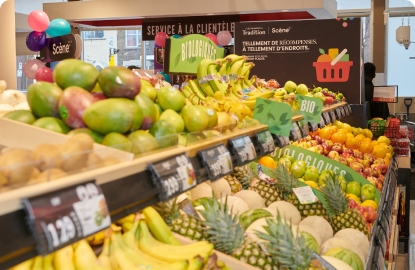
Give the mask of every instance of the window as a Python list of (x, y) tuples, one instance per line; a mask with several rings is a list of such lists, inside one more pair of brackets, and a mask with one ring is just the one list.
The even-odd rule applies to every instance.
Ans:
[(125, 30), (125, 47), (128, 48), (135, 48), (139, 46), (141, 41), (141, 30)]
[(84, 39), (97, 39), (104, 38), (104, 31), (100, 30), (102, 31), (83, 31), (83, 35)]

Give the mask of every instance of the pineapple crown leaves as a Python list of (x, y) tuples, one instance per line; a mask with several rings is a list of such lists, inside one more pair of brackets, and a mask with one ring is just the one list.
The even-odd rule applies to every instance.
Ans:
[(306, 240), (301, 234), (297, 232), (296, 237), (293, 232), (291, 223), (282, 218), (279, 211), (275, 219), (271, 218), (266, 218), (267, 226), (263, 226), (267, 233), (256, 231), (258, 237), (266, 241), (264, 244), (268, 252), (273, 258), (277, 262), (288, 269), (298, 270), (299, 269), (309, 269), (312, 258), (313, 251), (306, 246)]
[(160, 202), (153, 206), (158, 213), (162, 216), (166, 223), (170, 225), (174, 219), (177, 219), (180, 215), (180, 208), (178, 203), (177, 202), (177, 197), (175, 198), (170, 200), (166, 202)]
[(219, 202), (216, 197), (213, 197), (211, 201), (204, 204), (205, 210), (199, 210), (204, 219), (202, 223), (208, 235), (208, 240), (214, 245), (216, 250), (229, 254), (242, 245), (244, 241), (244, 235), (245, 231), (239, 221), (238, 216), (232, 213), (232, 208), (228, 212), (227, 201), (227, 196), (224, 203)]
[(326, 184), (320, 188), (320, 190), (323, 194), (328, 204), (328, 210), (335, 214), (341, 213), (346, 211), (349, 207), (348, 200), (346, 196), (341, 187), (340, 183), (333, 178), (334, 177), (329, 176), (326, 181)]
[(278, 189), (286, 193), (290, 194), (293, 192), (292, 189), (298, 187), (298, 179), (294, 177), (284, 165), (280, 164), (278, 164), (277, 168), (274, 170), (270, 170), (270, 177), (271, 177), (276, 180), (276, 184), (275, 184)]

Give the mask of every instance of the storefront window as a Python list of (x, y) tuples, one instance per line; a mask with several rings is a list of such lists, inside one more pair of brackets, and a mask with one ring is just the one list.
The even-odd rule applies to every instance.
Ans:
[(102, 31), (84, 31), (83, 34), (84, 39), (93, 39), (104, 38), (104, 31), (100, 30)]
[(414, 7), (414, 3), (413, 5), (410, 0), (389, 0), (389, 8), (412, 8)]
[(141, 30), (125, 30), (125, 40), (126, 42), (125, 47), (130, 48), (134, 48), (138, 47), (141, 42)]

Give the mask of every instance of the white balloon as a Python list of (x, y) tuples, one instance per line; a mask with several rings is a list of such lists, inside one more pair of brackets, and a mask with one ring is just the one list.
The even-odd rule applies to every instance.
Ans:
[(76, 48), (74, 56), (75, 59), (79, 59), (81, 57), (82, 49), (82, 39), (80, 35), (78, 34), (74, 34), (74, 35), (76, 42)]

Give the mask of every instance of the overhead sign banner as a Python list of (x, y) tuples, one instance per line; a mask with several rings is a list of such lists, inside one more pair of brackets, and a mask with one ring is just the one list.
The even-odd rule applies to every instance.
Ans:
[(334, 92), (340, 91), (345, 94), (348, 102), (354, 104), (360, 104), (361, 75), (361, 22), (360, 18), (348, 19), (311, 20), (293, 21), (278, 21), (258, 22), (236, 23), (234, 47), (236, 54), (246, 55), (249, 61), (255, 62), (255, 67), (251, 72), (261, 78), (268, 79), (276, 79), (281, 85), (290, 80), (298, 84), (303, 83), (310, 87), (316, 86), (325, 87)]
[(373, 101), (380, 102), (392, 103), (396, 103), (397, 102), (398, 90), (398, 86), (374, 86), (373, 97)]
[(150, 41), (154, 40), (157, 33), (160, 32), (166, 32), (169, 36), (178, 35), (182, 36), (192, 34), (203, 34), (211, 33), (216, 34), (221, 31), (229, 31), (234, 36), (235, 23), (240, 21), (239, 15), (222, 15), (218, 16), (192, 16), (184, 18), (182, 17), (175, 17), (151, 19), (142, 19), (142, 39), (145, 41)]
[(208, 58), (213, 60), (224, 57), (224, 49), (219, 47), (211, 40), (203, 35), (196, 34), (192, 35), (188, 35), (179, 39), (171, 38), (166, 40), (166, 44), (164, 60), (164, 72), (170, 74), (194, 74), (197, 72), (197, 68), (202, 59)]
[(60, 61), (66, 59), (70, 58), (74, 58), (75, 53), (76, 49), (76, 42), (75, 38), (73, 34), (70, 34), (46, 39), (46, 44), (44, 48), (40, 52), (40, 60), (44, 62)]

